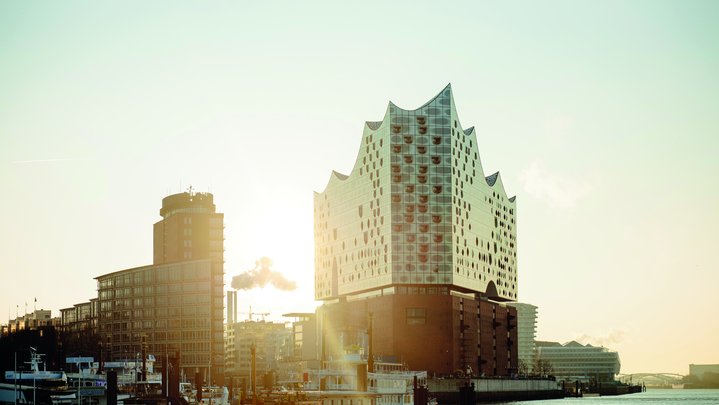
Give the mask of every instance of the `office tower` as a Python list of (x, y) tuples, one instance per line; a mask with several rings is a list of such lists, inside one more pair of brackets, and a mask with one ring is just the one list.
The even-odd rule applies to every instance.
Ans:
[(221, 262), (223, 261), (223, 230), (223, 214), (216, 212), (212, 194), (194, 192), (190, 191), (172, 195), (163, 198), (160, 213), (163, 219), (154, 224), (153, 232), (154, 250), (154, 264), (163, 264), (188, 260), (205, 259)]
[(96, 277), (98, 288), (99, 338), (106, 344), (108, 359), (123, 360), (141, 351), (143, 343), (148, 352), (160, 356), (180, 355), (180, 366), (185, 376), (194, 376), (197, 372), (216, 383), (222, 383), (224, 370), (224, 348), (223, 325), (224, 315), (223, 214), (216, 213), (212, 193), (194, 193), (190, 191), (163, 198), (161, 213), (163, 219), (154, 225), (154, 264), (115, 272)]

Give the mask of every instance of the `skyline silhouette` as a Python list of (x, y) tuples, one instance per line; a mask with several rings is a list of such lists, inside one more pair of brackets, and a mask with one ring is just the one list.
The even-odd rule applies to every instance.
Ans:
[(7, 3), (0, 6), (0, 181), (4, 185), (0, 233), (3, 285), (9, 286), (0, 301), (2, 323), (37, 297), (38, 307), (57, 311), (95, 296), (96, 276), (152, 262), (152, 224), (157, 221), (162, 197), (193, 187), (214, 193), (219, 211), (225, 213), (225, 288), (264, 255), (298, 288), (286, 292), (269, 287), (238, 292), (239, 305), (274, 314), (314, 310), (313, 192), (324, 190), (331, 169), (347, 174), (354, 162), (364, 121), (380, 120), (388, 101), (412, 110), (451, 81), (460, 117), (477, 128), (479, 148), (487, 174), (500, 170), (510, 193), (517, 196), (519, 300), (539, 306), (538, 340), (604, 342), (620, 354), (623, 374), (642, 371), (687, 373), (689, 363), (719, 363), (719, 323), (716, 319), (719, 258), (713, 253), (719, 224), (719, 140), (719, 94), (718, 3), (709, 1), (580, 3), (553, 1), (541, 4), (458, 3), (450, 5), (365, 3), (350, 5), (317, 3), (272, 5), (223, 3), (215, 8), (188, 4), (109, 4)]

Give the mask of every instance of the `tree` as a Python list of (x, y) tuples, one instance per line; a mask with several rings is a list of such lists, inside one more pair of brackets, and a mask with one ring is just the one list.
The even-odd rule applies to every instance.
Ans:
[(546, 360), (538, 358), (536, 358), (534, 363), (533, 368), (534, 373), (543, 376), (554, 374), (554, 370), (552, 364)]
[(522, 360), (524, 359), (519, 359), (518, 370), (518, 374), (521, 375), (528, 375), (530, 371), (529, 366), (526, 361)]

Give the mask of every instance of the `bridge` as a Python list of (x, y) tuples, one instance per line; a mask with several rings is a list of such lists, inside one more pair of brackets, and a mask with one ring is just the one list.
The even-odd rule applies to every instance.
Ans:
[(647, 386), (670, 386), (674, 384), (680, 384), (684, 376), (679, 374), (671, 373), (635, 373), (633, 374), (618, 374), (616, 379), (622, 382), (636, 384), (643, 384)]

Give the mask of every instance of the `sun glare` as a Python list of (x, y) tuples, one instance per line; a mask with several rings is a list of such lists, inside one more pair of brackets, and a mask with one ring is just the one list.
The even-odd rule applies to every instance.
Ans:
[[(271, 271), (284, 277), (287, 281), (296, 283), (296, 288), (283, 290), (269, 282), (263, 286), (238, 290), (238, 311), (246, 314), (240, 314), (240, 319), (248, 319), (249, 308), (251, 304), (253, 313), (270, 313), (265, 317), (275, 320), (281, 319), (282, 313), (310, 311), (314, 309), (313, 273), (314, 269), (314, 247), (312, 237), (312, 216), (306, 213), (299, 213), (297, 207), (291, 205), (292, 201), (278, 201), (260, 206), (258, 214), (242, 226), (245, 232), (254, 236), (244, 241), (249, 245), (232, 247), (233, 253), (231, 258), (228, 240), (228, 264), (226, 268), (226, 288), (231, 289), (233, 277), (254, 270), (259, 260), (264, 257), (271, 259)], [(261, 320), (261, 316), (257, 315), (254, 320)], [(270, 223), (265, 218), (274, 218)]]

